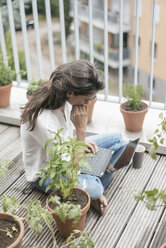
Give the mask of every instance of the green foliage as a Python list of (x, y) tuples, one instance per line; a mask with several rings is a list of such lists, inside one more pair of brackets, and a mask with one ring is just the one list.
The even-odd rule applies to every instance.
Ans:
[[(69, 15), (70, 11), (70, 1), (68, 0), (64, 0), (64, 14), (65, 22), (65, 26), (66, 38), (70, 33), (70, 26), (73, 18)], [(50, 0), (51, 15), (54, 17), (59, 17), (59, 0)], [(38, 12), (40, 14), (44, 16), (45, 16), (45, 0), (37, 0)], [(26, 12), (26, 13), (31, 14), (32, 12), (32, 6), (29, 6), (29, 7)]]
[(56, 188), (58, 189), (63, 199), (70, 199), (71, 193), (72, 195), (73, 189), (77, 186), (78, 182), (77, 177), (79, 173), (79, 169), (85, 166), (89, 168), (91, 167), (85, 160), (85, 156), (89, 156), (93, 154), (84, 152), (87, 147), (84, 142), (77, 141), (76, 137), (73, 138), (69, 137), (67, 142), (63, 140), (60, 134), (63, 129), (61, 129), (56, 132), (51, 133), (55, 136), (48, 140), (45, 145), (45, 148), (48, 152), (49, 157), (49, 161), (44, 165), (38, 175), (41, 178), (40, 183), (41, 186), (44, 179), (51, 179), (51, 184), (46, 188), (47, 192), (49, 189), (53, 190)]
[[(22, 204), (23, 205), (19, 204), (16, 198), (5, 195), (2, 195), (3, 201), (2, 203), (3, 211), (6, 212), (10, 209), (15, 219), (21, 219), (17, 216), (13, 214), (20, 209), (25, 210), (26, 214), (24, 212), (24, 219), (29, 226), (29, 227), (40, 235), (42, 234), (44, 226), (43, 225), (43, 221), (45, 222), (51, 232), (51, 233), (53, 240), (53, 248), (60, 248), (57, 244), (52, 224), (56, 225), (55, 221), (51, 213), (48, 209), (44, 208), (41, 206), (41, 202), (37, 200), (31, 200)], [(90, 237), (88, 233), (81, 233), (81, 238), (79, 237), (78, 245), (76, 246), (68, 246), (71, 245), (75, 245), (78, 239), (74, 237), (74, 234), (71, 234), (71, 235), (66, 242), (65, 245), (62, 245), (61, 248), (64, 247), (64, 248), (71, 247), (93, 248), (93, 242)], [(71, 218), (76, 215), (71, 212), (70, 214)], [(57, 207), (57, 210), (62, 207), (61, 204)], [(38, 248), (42, 248), (42, 246), (38, 246)], [(52, 200), (55, 202), (55, 199)], [(74, 231), (77, 232), (81, 232), (79, 231)], [(56, 201), (58, 202), (58, 198)]]
[[(134, 196), (136, 201), (140, 201), (144, 202), (145, 206), (150, 210), (156, 210), (157, 207), (162, 206), (166, 207), (166, 189), (162, 190), (159, 193), (159, 190), (155, 188), (153, 190), (145, 191), (138, 191), (138, 190), (134, 192)], [(159, 205), (157, 205), (158, 200), (161, 204)]]
[(4, 64), (2, 55), (0, 55), (0, 86), (8, 85), (9, 84), (14, 80), (16, 79), (16, 73), (9, 65), (8, 67)]
[[(51, 15), (54, 16), (58, 16), (59, 14), (58, 7), (59, 9), (59, 1), (57, 0), (50, 0)], [(38, 12), (39, 13), (43, 15), (45, 15), (45, 0), (37, 0)]]
[[(12, 44), (11, 39), (11, 35), (10, 31), (7, 31), (5, 36), (6, 40), (6, 47), (8, 59), (8, 64), (11, 68), (11, 69), (15, 70), (14, 60)], [(23, 50), (18, 50), (19, 61), (20, 67), (22, 78), (23, 79), (27, 79), (26, 66), (25, 59), (25, 55)]]
[(4, 229), (0, 228), (0, 232), (1, 231), (5, 232), (8, 237), (12, 238), (13, 237), (13, 233), (16, 232), (18, 232), (17, 228), (13, 226), (10, 228), (6, 228)]
[[(0, 4), (2, 17), (3, 25), (5, 32), (8, 30), (9, 30), (9, 23), (8, 12), (7, 1), (5, 0), (0, 0)], [(21, 26), (20, 7), (19, 9), (19, 0), (13, 0), (12, 3), (13, 12), (15, 27), (18, 28)], [(25, 10), (31, 5), (31, 0), (24, 0), (24, 4)]]
[(63, 248), (64, 247), (68, 248), (66, 247), (75, 248), (93, 248), (94, 246), (94, 244), (90, 236), (89, 235), (90, 233), (89, 232), (85, 232), (81, 234), (81, 238), (80, 239), (76, 239), (75, 236), (75, 234), (79, 232), (80, 231), (76, 231), (68, 237), (66, 241), (66, 244), (68, 244), (60, 247)]
[(41, 203), (40, 201), (36, 200), (30, 200), (29, 202), (25, 202), (23, 205), (19, 204), (17, 200), (13, 197), (5, 195), (2, 195), (3, 201), (2, 203), (3, 211), (6, 212), (10, 209), (13, 215), (16, 220), (20, 219), (18, 216), (14, 215), (15, 213), (18, 209), (22, 209), (26, 210), (26, 214), (24, 219), (27, 223), (31, 229), (38, 233), (39, 235), (42, 234), (43, 228), (43, 219), (49, 228), (51, 232), (54, 244), (53, 248), (54, 247), (57, 248), (56, 240), (53, 229), (51, 222), (52, 223), (56, 224), (54, 219), (50, 211), (47, 210), (49, 209), (42, 208)]
[(143, 87), (142, 83), (141, 85), (136, 85), (136, 86), (129, 84), (123, 84), (123, 94), (125, 98), (126, 98), (128, 102), (128, 106), (130, 106), (134, 111), (138, 111), (139, 110), (141, 106), (141, 102), (143, 95)]
[(56, 214), (61, 220), (61, 221), (65, 223), (66, 219), (66, 216), (68, 216), (68, 219), (74, 219), (72, 224), (74, 228), (80, 219), (81, 213), (81, 209), (80, 205), (76, 205), (72, 204), (69, 202), (61, 203), (60, 201), (60, 197), (59, 197), (55, 195), (50, 197), (49, 202), (56, 204), (54, 211)]
[(44, 81), (41, 79), (38, 81), (34, 81), (30, 82), (29, 87), (28, 85), (27, 93), (28, 95), (32, 95), (33, 91), (34, 93)]
[(8, 175), (8, 168), (10, 164), (10, 161), (8, 160), (2, 159), (1, 157), (0, 162), (0, 178), (4, 178), (3, 177)]
[(159, 144), (164, 144), (166, 141), (166, 114), (161, 113), (159, 114), (160, 122), (158, 125), (158, 129), (157, 127), (156, 129), (153, 136), (153, 137), (148, 141), (152, 143), (151, 147), (150, 148), (149, 153), (152, 158), (153, 159), (157, 160), (157, 156), (156, 153), (159, 146)]

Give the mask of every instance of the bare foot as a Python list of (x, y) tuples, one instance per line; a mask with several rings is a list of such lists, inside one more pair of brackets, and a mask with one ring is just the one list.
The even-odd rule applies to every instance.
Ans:
[(117, 170), (111, 165), (109, 165), (106, 170), (106, 173), (109, 174)]
[(95, 200), (92, 200), (91, 203), (92, 207), (96, 209), (101, 215), (105, 215), (104, 214), (106, 211), (107, 205), (107, 201), (104, 195), (102, 195), (99, 199)]

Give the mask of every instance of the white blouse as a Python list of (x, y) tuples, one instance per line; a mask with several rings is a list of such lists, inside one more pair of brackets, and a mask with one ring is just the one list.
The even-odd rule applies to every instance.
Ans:
[(21, 133), (22, 146), (23, 158), (23, 162), (27, 181), (31, 182), (35, 181), (38, 177), (36, 175), (40, 170), (43, 164), (48, 161), (48, 157), (46, 152), (44, 148), (46, 140), (52, 137), (52, 133), (49, 131), (56, 131), (62, 128), (64, 128), (61, 134), (64, 140), (67, 140), (69, 136), (73, 137), (73, 131), (74, 127), (70, 119), (70, 112), (72, 107), (67, 101), (64, 109), (65, 117), (60, 109), (52, 110), (45, 109), (38, 117), (35, 127), (33, 131), (28, 131), (28, 123), (22, 124), (20, 129)]

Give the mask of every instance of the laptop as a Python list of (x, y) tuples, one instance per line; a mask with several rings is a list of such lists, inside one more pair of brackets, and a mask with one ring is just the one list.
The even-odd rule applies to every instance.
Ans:
[[(85, 160), (87, 162), (91, 165), (91, 170), (87, 169), (89, 168), (84, 167), (81, 169), (81, 173), (89, 174), (101, 177), (105, 174), (107, 168), (110, 164), (111, 159), (114, 153), (112, 150), (104, 148), (99, 148), (98, 152), (94, 155), (89, 157), (86, 157)], [(131, 164), (135, 151), (137, 145), (139, 141), (139, 137), (138, 139), (131, 141), (128, 143), (125, 149), (119, 157), (112, 168), (112, 172), (118, 170)]]

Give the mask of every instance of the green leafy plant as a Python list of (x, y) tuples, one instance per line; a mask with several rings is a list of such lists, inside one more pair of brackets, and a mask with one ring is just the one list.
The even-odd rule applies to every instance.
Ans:
[(136, 111), (140, 110), (141, 106), (141, 101), (143, 97), (143, 87), (142, 83), (141, 85), (135, 85), (137, 86), (130, 84), (123, 84), (123, 94), (126, 99), (127, 99), (128, 105), (130, 107), (135, 111)]
[(10, 164), (10, 161), (2, 158), (0, 158), (0, 178), (4, 178), (3, 177), (8, 175), (8, 168)]
[(75, 205), (68, 201), (64, 203), (61, 203), (60, 199), (61, 198), (55, 195), (50, 197), (49, 202), (56, 204), (54, 211), (56, 214), (61, 220), (61, 221), (65, 223), (66, 219), (66, 216), (68, 216), (68, 219), (74, 219), (72, 223), (73, 225), (73, 227), (75, 227), (79, 220), (81, 215), (81, 209), (80, 205)]
[(16, 79), (16, 74), (15, 70), (14, 70), (10, 67), (8, 67), (4, 64), (2, 55), (0, 55), (0, 86), (8, 85), (9, 84), (14, 80)]
[[(150, 210), (156, 210), (157, 207), (162, 206), (166, 207), (166, 189), (159, 191), (158, 189), (154, 188), (153, 190), (145, 191), (140, 191), (136, 190), (134, 193), (134, 196), (136, 201), (140, 201), (144, 202), (145, 206)], [(158, 206), (157, 203), (160, 202), (160, 203)]]
[(35, 92), (44, 81), (41, 79), (38, 81), (31, 81), (28, 87), (27, 92), (28, 95), (32, 95), (33, 93), (34, 92)]
[[(51, 232), (52, 237), (53, 241), (53, 248), (60, 248), (57, 244), (56, 239), (53, 228), (53, 225), (56, 225), (55, 221), (50, 211), (45, 208), (41, 207), (41, 202), (37, 200), (31, 200), (28, 202), (24, 202), (23, 204), (19, 204), (16, 198), (10, 196), (4, 195), (2, 195), (3, 200), (2, 205), (3, 211), (6, 212), (10, 209), (11, 212), (16, 220), (17, 220), (21, 218), (16, 215), (15, 216), (15, 212), (21, 209), (26, 211), (25, 217), (20, 219), (24, 220), (26, 220), (25, 221), (33, 231), (37, 232), (37, 234), (41, 235), (43, 231), (43, 221), (45, 222)], [(79, 231), (75, 231), (66, 241), (61, 247), (67, 248), (68, 247), (72, 247), (93, 248), (94, 246), (93, 242), (89, 235), (89, 233), (82, 233), (78, 240), (73, 234), (78, 232)], [(10, 236), (14, 230), (9, 231), (5, 233)], [(38, 248), (42, 248), (42, 246), (38, 246)], [(2, 230), (5, 231), (7, 230)]]
[(69, 137), (67, 141), (63, 141), (60, 133), (61, 133), (63, 129), (61, 129), (56, 132), (51, 133), (55, 136), (48, 140), (45, 145), (45, 148), (48, 152), (49, 156), (49, 160), (42, 168), (38, 176), (41, 177), (40, 184), (41, 186), (44, 180), (51, 179), (51, 182), (47, 188), (46, 191), (50, 189), (54, 191), (55, 187), (58, 189), (63, 199), (67, 199), (69, 200), (74, 188), (78, 185), (78, 181), (77, 177), (79, 173), (79, 169), (85, 166), (90, 169), (90, 164), (85, 161), (85, 157), (93, 155), (90, 153), (85, 153), (85, 150), (87, 147), (84, 142), (77, 141), (76, 137), (73, 138)]
[(158, 125), (158, 129), (157, 127), (152, 138), (148, 140), (152, 143), (152, 144), (149, 150), (149, 153), (152, 158), (156, 160), (157, 158), (157, 157), (156, 153), (159, 146), (159, 144), (165, 144), (166, 140), (166, 114), (161, 113), (159, 114), (160, 122)]

